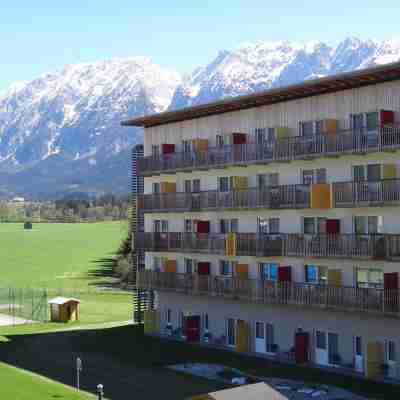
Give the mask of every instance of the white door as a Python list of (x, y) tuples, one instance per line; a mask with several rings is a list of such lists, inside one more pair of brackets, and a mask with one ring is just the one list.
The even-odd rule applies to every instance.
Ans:
[(359, 372), (363, 372), (364, 370), (364, 361), (362, 343), (362, 338), (359, 336), (355, 336), (354, 339), (354, 366), (356, 371)]
[(266, 352), (265, 331), (265, 326), (264, 322), (256, 321), (255, 326), (255, 351), (260, 353), (264, 353)]
[(322, 365), (329, 365), (328, 351), (327, 338), (327, 334), (326, 332), (317, 330), (315, 334), (315, 341), (316, 345), (315, 352), (315, 359), (317, 364)]
[(387, 372), (387, 376), (390, 378), (397, 378), (397, 364), (396, 345), (395, 341), (391, 340), (387, 340), (385, 344), (385, 349), (387, 366), (388, 366)]

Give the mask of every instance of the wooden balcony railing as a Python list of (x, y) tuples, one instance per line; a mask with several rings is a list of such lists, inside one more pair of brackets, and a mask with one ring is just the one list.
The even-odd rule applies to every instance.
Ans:
[(332, 183), (333, 203), (334, 207), (374, 206), (389, 205), (400, 202), (400, 179), (388, 179), (372, 182), (364, 181), (354, 182)]
[(215, 191), (207, 191), (196, 193), (176, 193), (154, 194), (138, 195), (139, 207), (144, 212), (192, 211), (211, 210), (234, 209), (250, 209), (259, 208), (282, 209), (310, 208), (310, 185), (282, 185), (263, 189), (251, 188), (225, 192)]
[(187, 170), (216, 168), (231, 165), (243, 165), (274, 162), (289, 161), (300, 159), (308, 159), (345, 154), (361, 154), (380, 151), (395, 150), (400, 148), (400, 127), (396, 126), (379, 127), (374, 131), (367, 131), (363, 129), (340, 132), (336, 134), (321, 134), (304, 137), (299, 136), (276, 140), (262, 145), (250, 142), (246, 144), (225, 146), (216, 148), (210, 148), (206, 151), (182, 152), (145, 157), (138, 160), (138, 170), (140, 175), (150, 175), (160, 173), (167, 173)]
[(303, 306), (351, 311), (394, 315), (399, 316), (399, 289), (360, 288), (324, 285), (284, 282), (274, 282), (257, 279), (243, 279), (235, 277), (159, 272), (148, 270), (138, 271), (138, 284), (140, 288), (183, 293), (193, 295), (205, 295), (254, 303)]
[[(259, 256), (311, 257), (334, 258), (346, 258), (388, 260), (400, 260), (400, 235), (388, 234), (359, 235), (355, 234), (335, 234), (331, 235), (325, 234), (310, 235), (302, 234), (290, 234), (260, 235), (253, 233), (240, 233), (235, 235), (234, 254), (229, 255), (244, 256)], [(201, 234), (173, 232), (175, 233), (139, 233), (137, 237), (137, 245), (139, 249), (158, 252), (183, 252), (225, 255), (228, 236), (224, 234)]]

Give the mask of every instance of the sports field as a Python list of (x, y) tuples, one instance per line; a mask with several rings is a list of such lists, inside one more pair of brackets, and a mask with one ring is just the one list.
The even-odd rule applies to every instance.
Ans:
[(101, 278), (88, 275), (101, 267), (101, 262), (95, 262), (110, 257), (115, 252), (123, 236), (127, 229), (127, 225), (119, 222), (105, 222), (89, 224), (34, 224), (33, 231), (25, 231), (22, 224), (0, 223), (0, 262), (2, 273), (0, 286), (25, 287), (74, 288), (85, 288), (89, 284)]

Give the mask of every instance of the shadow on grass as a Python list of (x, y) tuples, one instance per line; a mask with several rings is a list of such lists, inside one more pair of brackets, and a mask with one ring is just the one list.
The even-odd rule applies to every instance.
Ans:
[(119, 288), (120, 284), (114, 270), (115, 262), (115, 255), (112, 255), (105, 257), (92, 261), (92, 264), (94, 264), (94, 268), (91, 268), (87, 273), (88, 279), (95, 279), (95, 281), (90, 283), (90, 286), (106, 288)]
[(0, 360), (33, 371), (70, 385), (74, 385), (75, 372), (74, 368), (76, 357), (81, 357), (83, 361), (82, 386), (85, 390), (93, 391), (98, 383), (104, 384), (106, 397), (115, 400), (132, 398), (177, 400), (223, 388), (223, 384), (179, 374), (162, 368), (164, 365), (187, 362), (211, 362), (238, 368), (254, 375), (295, 379), (313, 383), (322, 383), (338, 386), (370, 398), (383, 399), (400, 399), (400, 387), (343, 376), (312, 368), (281, 364), (269, 360), (242, 355), (228, 351), (211, 349), (185, 343), (179, 343), (143, 336), (141, 328), (133, 325), (108, 329), (88, 330), (15, 336), (8, 336), (10, 341), (0, 345)]

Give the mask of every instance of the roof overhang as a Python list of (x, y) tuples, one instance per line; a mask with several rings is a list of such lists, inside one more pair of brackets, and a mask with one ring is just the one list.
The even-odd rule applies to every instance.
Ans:
[(189, 107), (174, 111), (169, 111), (128, 120), (121, 122), (123, 126), (151, 127), (161, 125), (235, 111), (283, 102), (329, 93), (371, 85), (400, 79), (400, 62), (370, 68), (306, 81), (301, 83), (269, 90), (222, 100), (197, 106)]

